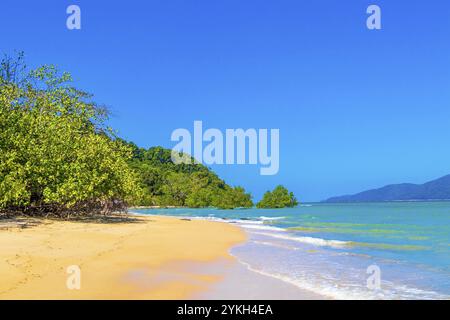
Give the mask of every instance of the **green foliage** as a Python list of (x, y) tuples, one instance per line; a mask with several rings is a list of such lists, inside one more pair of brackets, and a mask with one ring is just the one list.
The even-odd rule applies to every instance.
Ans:
[(255, 205), (259, 208), (278, 208), (293, 207), (298, 205), (298, 202), (293, 193), (294, 192), (289, 192), (286, 188), (279, 184), (272, 192), (268, 191), (264, 194), (263, 199)]
[(135, 170), (140, 178), (141, 187), (144, 191), (144, 195), (136, 205), (151, 206), (149, 205), (170, 206), (185, 206), (194, 208), (211, 207), (216, 207), (226, 209), (231, 209), (239, 207), (249, 208), (253, 206), (250, 194), (245, 193), (244, 189), (240, 187), (233, 188), (228, 185), (213, 172), (203, 165), (195, 162), (193, 159), (191, 164), (174, 164), (171, 158), (171, 150), (160, 147), (153, 147), (147, 150), (136, 146), (132, 143), (122, 142), (132, 148), (133, 158), (130, 162), (130, 166)]
[(250, 195), (241, 187), (231, 187), (205, 166), (194, 161), (190, 164), (174, 164), (170, 150), (159, 147), (144, 149), (117, 138), (112, 130), (105, 125), (108, 115), (107, 110), (93, 103), (90, 95), (71, 86), (71, 76), (67, 73), (60, 74), (54, 66), (44, 66), (26, 73), (22, 53), (15, 59), (6, 56), (0, 63), (0, 213), (51, 214), (61, 215), (104, 212), (125, 208), (127, 204), (140, 205), (185, 206), (198, 208), (212, 206), (225, 209), (254, 206)]
[(213, 206), (222, 209), (245, 208), (253, 207), (253, 203), (251, 199), (251, 195), (245, 192), (244, 188), (240, 187), (233, 188), (227, 188), (218, 195), (213, 202)]
[(54, 66), (44, 66), (25, 74), (17, 74), (18, 66), (5, 58), (0, 65), (0, 211), (11, 211), (27, 213), (51, 212), (58, 213), (98, 209), (108, 211), (119, 204), (139, 199), (143, 196), (140, 192), (135, 172), (131, 170), (127, 162), (132, 156), (131, 149), (115, 139), (113, 132), (103, 125), (107, 117), (106, 110), (89, 101), (90, 95), (70, 86), (70, 75), (66, 73), (59, 75)]

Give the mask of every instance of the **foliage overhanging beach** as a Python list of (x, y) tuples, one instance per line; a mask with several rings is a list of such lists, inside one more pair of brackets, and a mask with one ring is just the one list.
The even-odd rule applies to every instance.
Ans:
[(174, 164), (171, 158), (171, 150), (160, 147), (145, 149), (120, 139), (112, 128), (107, 126), (108, 114), (107, 108), (94, 103), (91, 95), (72, 86), (70, 73), (58, 73), (57, 67), (47, 65), (31, 70), (26, 69), (23, 53), (15, 57), (4, 56), (0, 66), (0, 141), (2, 152), (0, 156), (0, 212), (4, 215), (53, 215), (67, 217), (88, 214), (108, 214), (115, 211), (125, 211), (128, 205), (141, 206), (163, 206), (214, 207), (225, 209), (253, 207), (252, 196), (239, 186), (233, 187), (227, 184), (208, 168), (192, 159), (192, 164)]

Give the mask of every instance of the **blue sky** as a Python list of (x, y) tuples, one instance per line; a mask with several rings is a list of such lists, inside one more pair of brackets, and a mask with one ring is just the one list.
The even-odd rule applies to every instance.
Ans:
[[(272, 0), (263, 1), (245, 0), (146, 0), (110, 1), (96, 0), (21, 1), (3, 0), (0, 15), (0, 51), (9, 53), (24, 49), (29, 65), (54, 64), (72, 73), (77, 86), (93, 93), (97, 101), (110, 107), (113, 114), (110, 124), (124, 137), (144, 147), (156, 145), (171, 147), (170, 135), (175, 128), (192, 128), (194, 120), (202, 120), (205, 128), (280, 128), (280, 172), (274, 176), (260, 176), (258, 166), (213, 166), (214, 170), (229, 183), (246, 187), (258, 199), (264, 191), (280, 183), (293, 190), (301, 201), (313, 201), (397, 182), (422, 182), (450, 173), (450, 2), (443, 0), (416, 1)], [(66, 7), (72, 4), (80, 5), (82, 13), (82, 30), (71, 31), (66, 28)], [(366, 8), (371, 4), (380, 5), (382, 12), (382, 30), (371, 31), (366, 28)]]

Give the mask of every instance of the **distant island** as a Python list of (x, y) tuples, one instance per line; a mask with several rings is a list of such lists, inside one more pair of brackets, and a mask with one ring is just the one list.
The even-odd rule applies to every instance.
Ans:
[(378, 189), (373, 189), (352, 195), (348, 195), (333, 197), (322, 202), (333, 203), (367, 202), (398, 201), (410, 201), (441, 200), (450, 200), (450, 175), (445, 176), (440, 178), (423, 184), (417, 184), (407, 183), (388, 185)]

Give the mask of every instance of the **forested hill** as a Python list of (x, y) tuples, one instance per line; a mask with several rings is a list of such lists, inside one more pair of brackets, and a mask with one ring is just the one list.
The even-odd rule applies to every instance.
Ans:
[(354, 195), (350, 195), (335, 197), (326, 200), (325, 202), (335, 203), (348, 202), (367, 202), (390, 201), (436, 200), (450, 200), (450, 175), (422, 184), (415, 184), (407, 183), (390, 185), (377, 189), (365, 191)]
[(171, 150), (160, 147), (153, 147), (146, 149), (137, 147), (134, 143), (124, 142), (132, 149), (133, 155), (129, 163), (131, 167), (137, 172), (144, 194), (138, 204), (139, 205), (180, 206), (194, 207), (207, 207), (211, 206), (228, 209), (239, 207), (252, 207), (253, 205), (250, 194), (246, 193), (242, 187), (232, 187), (228, 185), (213, 172), (204, 165), (192, 161), (192, 164), (175, 164), (171, 158)]

